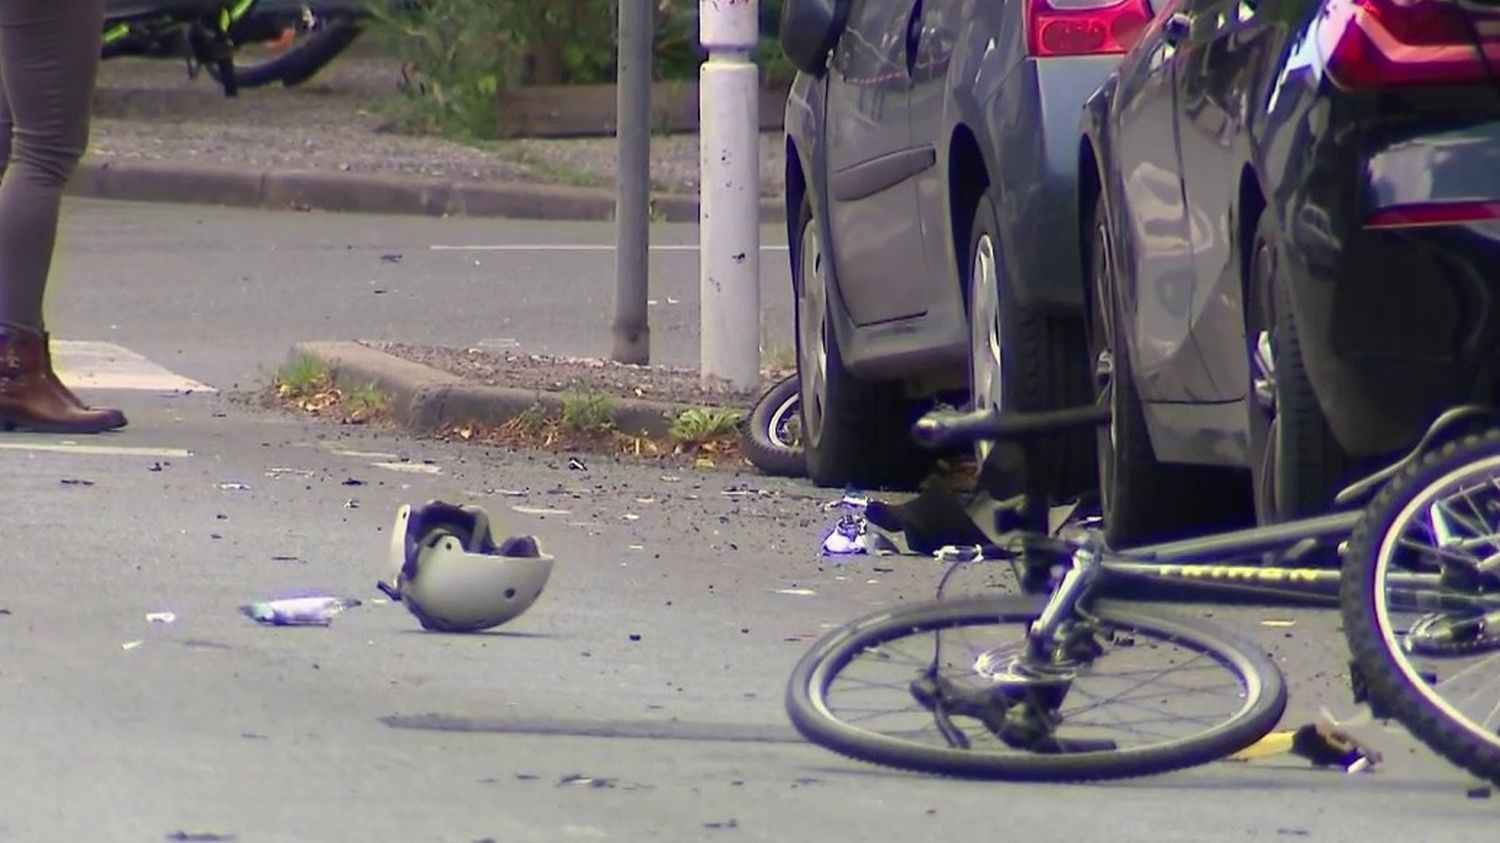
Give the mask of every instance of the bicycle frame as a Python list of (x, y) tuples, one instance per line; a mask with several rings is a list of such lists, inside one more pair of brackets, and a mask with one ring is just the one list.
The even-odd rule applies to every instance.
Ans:
[[(1432, 449), (1478, 426), (1500, 426), (1500, 420), (1492, 409), (1471, 404), (1441, 414), (1407, 455), (1349, 486), (1337, 495), (1333, 514), (1132, 548), (1106, 549), (1092, 533), (1069, 541), (1036, 535), (1023, 537), (1023, 559), (1029, 568), (1054, 569), (1061, 564), (1066, 571), (1047, 608), (1061, 610), (1087, 595), (1129, 596), (1142, 585), (1152, 585), (1151, 599), (1217, 600), (1258, 598), (1267, 602), (1336, 605), (1341, 581), (1340, 571), (1326, 566), (1303, 566), (1266, 563), (1266, 557), (1295, 558), (1301, 550), (1345, 542), (1363, 515), (1362, 506), (1385, 482)], [(1047, 413), (933, 412), (918, 421), (912, 433), (921, 443), (936, 447), (988, 438), (998, 442), (1024, 443), (1028, 438), (1109, 422), (1108, 411), (1095, 405)], [(1396, 574), (1391, 583), (1412, 590), (1413, 599), (1439, 596), (1450, 605), (1498, 607), (1500, 601), (1443, 591), (1439, 574)]]
[(234, 28), (242, 23), (256, 9), (258, 0), (226, 0), (216, 14), (173, 11), (167, 3), (161, 12), (147, 12), (108, 17), (102, 35), (101, 53), (105, 59), (129, 55), (134, 56), (188, 58), (190, 75), (196, 75), (198, 66), (216, 64), (221, 72), (221, 83), (227, 96), (236, 96), (238, 91), (233, 72)]

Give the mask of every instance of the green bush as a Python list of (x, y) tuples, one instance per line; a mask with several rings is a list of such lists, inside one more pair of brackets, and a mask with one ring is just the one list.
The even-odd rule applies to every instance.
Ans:
[[(520, 85), (613, 83), (616, 66), (617, 0), (371, 0), (379, 31), (408, 70), (404, 97), (394, 115), (397, 129), (488, 139), (500, 131), (499, 93)], [(654, 74), (657, 79), (695, 79), (702, 56), (698, 40), (697, 0), (657, 0)], [(769, 79), (786, 79), (791, 75), (774, 36), (781, 0), (761, 0), (763, 40), (756, 57)]]

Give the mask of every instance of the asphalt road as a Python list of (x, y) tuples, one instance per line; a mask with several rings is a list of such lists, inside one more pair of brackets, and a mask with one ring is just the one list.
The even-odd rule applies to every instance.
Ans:
[[(72, 444), (56, 437), (0, 436), (0, 498), (7, 510), (0, 550), (0, 643), (0, 841), (234, 839), (239, 841), (888, 840), (999, 839), (1149, 841), (1480, 839), (1494, 826), (1494, 803), (1465, 797), (1471, 783), (1392, 728), (1364, 730), (1388, 756), (1379, 773), (1352, 777), (1287, 757), (1087, 787), (987, 784), (909, 775), (849, 761), (795, 739), (781, 706), (785, 677), (816, 635), (867, 610), (931, 596), (941, 570), (921, 559), (831, 565), (814, 554), (828, 494), (797, 482), (583, 458), (588, 470), (569, 469), (566, 455), (505, 453), (306, 421), (206, 392), (182, 396), (137, 388), (86, 393), (125, 406), (134, 424), (123, 434)], [(369, 273), (413, 269), (417, 244), (465, 239), (472, 224), (89, 206), (71, 218), (71, 253), (53, 324), (66, 337), (121, 344), (180, 374), (223, 388), (277, 362), (289, 342), (374, 326), (393, 339), (444, 337), (438, 306), (424, 303), (408, 323), (384, 303), (345, 304), (319, 287), (362, 284), (360, 272), (336, 273), (345, 239), (358, 242)], [(513, 531), (535, 532), (559, 559), (551, 583), (532, 612), (493, 635), (425, 634), (400, 606), (373, 603), (395, 507), (434, 498), (481, 501)], [(1324, 705), (1341, 717), (1356, 714), (1341, 678), (1345, 656), (1335, 617), (1325, 613), (1216, 607), (1195, 610), (1266, 646), (1282, 664), (1294, 693), (1286, 725), (1305, 723)], [(367, 600), (325, 629), (261, 628), (236, 612), (240, 603), (299, 588), (325, 588)], [(450, 279), (434, 264), (408, 303), (472, 293), (481, 279)], [(567, 334), (575, 312), (533, 303), (532, 336)], [(985, 590), (996, 572), (970, 571), (953, 584), (958, 592)], [(536, 229), (487, 225), (492, 238), (517, 243)], [(603, 234), (599, 227), (546, 227), (558, 240)], [(258, 295), (234, 280), (236, 270), (263, 281)], [(406, 250), (406, 261), (383, 266), (378, 255)], [(542, 286), (514, 275), (536, 302)], [(149, 623), (152, 612), (173, 612), (174, 623)], [(459, 333), (485, 337), (478, 321)]]
[[(64, 252), (53, 289), (51, 315), (57, 334), (70, 338), (85, 326), (103, 335), (77, 338), (116, 341), (217, 387), (251, 382), (277, 363), (292, 342), (320, 339), (394, 340), (465, 347), (487, 341), (514, 342), (530, 353), (608, 357), (616, 275), (612, 224), (530, 222), (257, 211), (206, 207), (70, 201), (62, 236)], [(649, 313), (653, 364), (697, 366), (699, 269), (695, 226), (654, 226)], [(791, 297), (785, 231), (766, 226), (762, 236), (762, 332), (767, 350), (791, 350)]]

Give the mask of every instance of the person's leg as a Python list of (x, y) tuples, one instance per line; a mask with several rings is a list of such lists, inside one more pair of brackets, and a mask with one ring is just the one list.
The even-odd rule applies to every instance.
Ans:
[(0, 324), (36, 331), (43, 330), (43, 299), (55, 243), (62, 190), (88, 143), (89, 113), (99, 58), (103, 20), (103, 0), (3, 0), (0, 6), (0, 72), (13, 125), (9, 163), (0, 184)]
[(104, 0), (0, 0), (0, 80), (11, 123), (9, 154), (0, 184), (0, 429), (23, 428), (72, 432), (92, 432), (124, 426), (124, 415), (115, 410), (89, 410), (60, 383), (52, 371), (43, 315), (43, 302), (56, 239), (62, 190), (88, 145), (89, 113), (100, 54)]

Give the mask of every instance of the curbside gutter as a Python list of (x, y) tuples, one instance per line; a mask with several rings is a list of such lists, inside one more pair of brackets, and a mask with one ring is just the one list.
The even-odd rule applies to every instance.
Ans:
[[(473, 182), (398, 175), (284, 170), (248, 170), (226, 166), (113, 161), (83, 161), (68, 184), (68, 195), (87, 198), (249, 207), (265, 209), (578, 221), (608, 221), (614, 218), (616, 200), (613, 189), (516, 182)], [(699, 222), (699, 201), (697, 195), (659, 194), (652, 196), (653, 209), (665, 222)], [(786, 218), (780, 199), (761, 199), (761, 222), (782, 222)]]
[[(561, 412), (564, 393), (471, 384), (453, 374), (406, 360), (355, 342), (303, 342), (293, 346), (287, 359), (311, 358), (324, 365), (337, 387), (344, 389), (374, 385), (390, 398), (392, 418), (400, 425), (416, 432), (429, 433), (475, 423), (497, 426), (537, 406), (552, 415)], [(613, 397), (616, 428), (627, 434), (665, 437), (673, 421), (692, 405)]]

